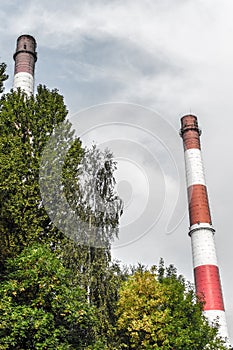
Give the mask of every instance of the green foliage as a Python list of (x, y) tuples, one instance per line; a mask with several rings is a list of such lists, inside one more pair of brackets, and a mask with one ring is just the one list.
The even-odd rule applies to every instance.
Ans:
[(3, 85), (4, 81), (8, 79), (8, 75), (6, 73), (6, 64), (4, 63), (0, 63), (0, 92), (1, 94), (4, 90), (4, 86)]
[(94, 310), (87, 302), (83, 291), (78, 286), (71, 283), (69, 270), (68, 272), (61, 263), (49, 249), (41, 245), (33, 245), (32, 247), (24, 249), (20, 255), (14, 259), (9, 259), (4, 280), (0, 285), (0, 349), (69, 349), (84, 349), (90, 344), (94, 343), (97, 321)]
[[(123, 277), (118, 264), (111, 264), (110, 246), (112, 239), (118, 235), (118, 221), (122, 211), (122, 204), (114, 191), (115, 181), (113, 175), (116, 166), (109, 151), (102, 153), (95, 146), (90, 150), (82, 149), (80, 140), (75, 137), (71, 124), (65, 121), (67, 111), (62, 98), (56, 90), (50, 91), (45, 87), (39, 85), (36, 96), (27, 97), (23, 92), (15, 91), (3, 96), (0, 101), (0, 245), (0, 273), (4, 275), (6, 258), (15, 257), (22, 252), (25, 247), (38, 243), (45, 243), (50, 246), (66, 267), (70, 268), (72, 272), (69, 277), (74, 286), (81, 286), (86, 292), (86, 299), (89, 305), (95, 305), (98, 309), (100, 325), (98, 332), (99, 339), (94, 346), (96, 349), (107, 346), (112, 336), (116, 316), (114, 310), (118, 295), (117, 291)], [(97, 237), (101, 245), (96, 247), (92, 246), (90, 240), (85, 241), (84, 237)], [(69, 207), (63, 206), (61, 211), (60, 201), (64, 196)], [(46, 198), (41, 197), (42, 183)], [(60, 228), (59, 223), (63, 223), (65, 236)], [(71, 224), (72, 215), (78, 219)], [(49, 140), (51, 148), (46, 148)], [(61, 121), (63, 126), (59, 129)], [(48, 207), (50, 211), (48, 216)]]
[(73, 242), (68, 240), (66, 245), (64, 244), (60, 257), (64, 263), (73, 273), (71, 277), (74, 284), (79, 284), (86, 291), (88, 303), (95, 306), (98, 311), (98, 318), (100, 322), (98, 334), (103, 343), (101, 349), (105, 349), (103, 344), (105, 344), (109, 350), (113, 349), (111, 345), (115, 344), (115, 336), (116, 316), (115, 311), (118, 298), (118, 294), (121, 284), (127, 277), (127, 273), (126, 269), (121, 268), (118, 262), (112, 262), (110, 252), (108, 249), (83, 246), (79, 246)]
[(20, 251), (29, 244), (36, 241), (46, 241), (59, 239), (59, 234), (52, 224), (42, 204), (39, 185), (39, 169), (42, 151), (51, 134), (53, 133), (54, 127), (65, 119), (67, 111), (62, 98), (55, 89), (51, 92), (45, 87), (39, 86), (36, 97), (27, 97), (19, 91), (3, 95), (0, 102), (0, 217), (0, 266), (2, 271), (5, 258)]
[[(124, 278), (124, 274), (117, 263), (111, 263), (111, 259), (110, 248), (112, 240), (118, 235), (118, 227), (119, 217), (122, 213), (122, 203), (120, 199), (116, 194), (114, 189), (115, 181), (113, 174), (116, 168), (112, 154), (107, 150), (103, 153), (94, 146), (90, 149), (85, 149), (83, 156), (78, 163), (73, 157), (73, 150), (71, 148), (66, 158), (63, 170), (63, 181), (66, 197), (72, 210), (77, 214), (79, 221), (75, 227), (75, 235), (73, 240), (63, 240), (62, 249), (60, 256), (63, 260), (67, 267), (74, 271), (74, 280), (78, 281), (87, 292), (87, 299), (90, 304), (98, 308), (98, 317), (100, 321), (100, 336), (110, 349), (112, 341), (116, 316), (114, 312), (118, 296), (119, 286)], [(99, 348), (104, 349), (103, 344)], [(79, 244), (86, 241), (86, 244)]]
[[(116, 169), (110, 152), (102, 153), (95, 148), (89, 151), (82, 149), (80, 140), (75, 136), (71, 125), (68, 121), (64, 122), (67, 114), (63, 99), (56, 90), (50, 91), (45, 87), (39, 86), (36, 96), (28, 97), (19, 90), (3, 96), (0, 101), (0, 227), (0, 254), (3, 266), (5, 258), (13, 253), (20, 252), (24, 246), (36, 241), (49, 241), (55, 246), (57, 242), (61, 242), (63, 234), (54, 227), (61, 228), (58, 223), (63, 223), (62, 231), (74, 240), (88, 245), (98, 245), (98, 240), (109, 250), (111, 241), (117, 234), (119, 216), (122, 209), (122, 203), (113, 191), (114, 183), (113, 171)], [(42, 200), (40, 191), (42, 183), (47, 197)], [(61, 206), (61, 199), (66, 197), (65, 205)], [(50, 207), (49, 216), (46, 210)], [(89, 240), (93, 236), (93, 244)], [(50, 148), (45, 147), (50, 142)], [(59, 129), (61, 121), (63, 126)], [(60, 159), (62, 153), (64, 159)]]
[(63, 179), (64, 191), (70, 207), (77, 215), (79, 221), (75, 223), (75, 233), (78, 238), (74, 240), (93, 247), (103, 247), (109, 250), (112, 240), (118, 236), (118, 230), (119, 218), (122, 213), (122, 202), (116, 193), (115, 188), (114, 172), (116, 169), (116, 164), (110, 151), (106, 150), (102, 153), (95, 145), (92, 148), (83, 150), (82, 156), (78, 163), (72, 146), (65, 160), (63, 170)]
[(122, 349), (134, 349), (143, 350), (162, 349), (166, 350), (171, 349), (187, 349), (191, 350), (202, 349), (226, 349), (223, 342), (217, 338), (217, 327), (210, 327), (202, 314), (202, 304), (197, 300), (194, 292), (190, 285), (186, 284), (183, 277), (177, 276), (175, 268), (171, 266), (165, 270), (162, 262), (158, 270), (154, 267), (150, 270), (144, 270), (140, 269), (133, 274), (123, 285), (120, 291), (120, 296), (117, 308), (119, 337)]

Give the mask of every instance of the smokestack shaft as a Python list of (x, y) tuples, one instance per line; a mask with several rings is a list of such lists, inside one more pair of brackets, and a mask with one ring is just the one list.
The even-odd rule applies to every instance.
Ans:
[(16, 52), (13, 57), (15, 61), (15, 67), (14, 78), (13, 89), (21, 88), (26, 94), (30, 96), (34, 91), (34, 77), (35, 63), (37, 59), (36, 47), (36, 43), (35, 39), (31, 36), (26, 34), (20, 36), (17, 40)]
[(189, 234), (191, 238), (195, 283), (197, 295), (204, 300), (204, 313), (211, 323), (217, 318), (220, 325), (219, 335), (229, 340), (225, 314), (221, 285), (215, 245), (214, 236), (215, 231), (212, 224), (205, 178), (201, 151), (200, 138), (201, 132), (198, 126), (197, 118), (192, 115), (185, 115), (181, 120), (181, 128), (180, 133), (183, 140), (185, 159), (186, 176), (189, 207), (190, 230)]

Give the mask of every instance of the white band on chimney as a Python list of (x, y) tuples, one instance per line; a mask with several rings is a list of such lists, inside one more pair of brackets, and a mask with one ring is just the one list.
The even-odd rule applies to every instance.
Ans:
[(192, 249), (193, 263), (194, 269), (198, 266), (205, 265), (216, 265), (217, 267), (217, 261), (215, 243), (212, 230), (207, 229), (203, 228), (192, 232), (191, 235)]
[(186, 172), (187, 187), (198, 184), (205, 185), (206, 185), (204, 172), (203, 167), (203, 163), (202, 159), (201, 150), (196, 148), (190, 148), (192, 149), (187, 149), (184, 154), (185, 154), (185, 158)]
[(219, 328), (218, 335), (220, 335), (225, 341), (225, 338), (227, 338), (226, 341), (227, 345), (231, 345), (229, 344), (228, 331), (226, 317), (225, 312), (221, 310), (207, 310), (202, 313), (207, 317), (209, 324), (213, 323), (217, 321), (218, 322), (220, 326)]
[(26, 94), (29, 95), (33, 94), (34, 88), (34, 80), (33, 76), (29, 73), (25, 72), (20, 72), (16, 74), (15, 74), (14, 78), (13, 89), (15, 90), (18, 88), (20, 88), (25, 91)]

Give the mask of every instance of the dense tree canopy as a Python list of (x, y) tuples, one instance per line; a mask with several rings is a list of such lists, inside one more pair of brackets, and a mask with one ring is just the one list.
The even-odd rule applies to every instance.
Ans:
[(19, 91), (3, 95), (0, 102), (0, 181), (1, 185), (0, 192), (0, 253), (1, 263), (3, 264), (5, 258), (22, 250), (27, 245), (34, 241), (48, 240), (50, 236), (53, 241), (57, 232), (53, 226), (42, 204), (39, 185), (39, 171), (41, 155), (43, 148), (56, 125), (64, 120), (67, 114), (67, 110), (63, 102), (63, 97), (55, 90), (51, 92), (44, 87), (39, 86), (36, 97), (27, 98)]
[[(90, 240), (85, 241), (82, 237), (91, 236), (90, 229), (104, 241), (104, 246), (109, 250), (112, 237), (112, 228), (117, 228), (121, 203), (112, 191), (114, 185), (113, 176), (114, 164), (108, 151), (104, 157), (108, 162), (110, 170), (103, 172), (105, 164), (101, 158), (101, 154), (96, 148), (91, 152), (85, 151), (81, 146), (80, 140), (75, 136), (70, 123), (64, 120), (68, 113), (63, 101), (63, 97), (55, 90), (50, 91), (45, 87), (39, 85), (36, 96), (27, 97), (20, 91), (12, 92), (3, 96), (0, 102), (0, 181), (1, 185), (0, 192), (0, 253), (2, 264), (5, 258), (11, 254), (21, 251), (23, 247), (35, 241), (50, 241), (55, 248), (57, 242), (61, 243), (66, 226), (59, 231), (58, 222), (68, 223), (68, 230), (70, 222), (67, 218), (72, 208), (76, 216), (80, 218), (72, 227), (79, 233), (76, 238), (68, 232), (73, 240), (79, 243), (90, 245)], [(58, 165), (61, 159), (52, 156), (66, 147), (70, 148), (64, 161), (63, 181), (61, 182), (57, 173)], [(48, 213), (44, 200), (41, 196), (41, 186), (40, 179), (45, 176), (46, 189), (53, 213)], [(69, 205), (68, 210), (60, 210), (59, 203), (60, 198), (64, 197), (64, 192)], [(44, 155), (44, 150), (49, 140), (54, 140), (53, 149), (49, 149), (47, 159)], [(58, 138), (54, 137), (54, 131), (62, 121), (64, 126)], [(82, 189), (79, 185), (80, 177), (84, 178), (86, 177)], [(48, 172), (42, 175), (40, 171), (41, 167)], [(99, 203), (96, 199), (97, 194), (101, 201), (101, 211)], [(96, 207), (92, 206), (93, 202), (97, 203)]]
[(203, 349), (214, 350), (226, 349), (223, 342), (217, 338), (217, 327), (210, 327), (202, 313), (202, 304), (198, 301), (192, 288), (186, 284), (182, 277), (177, 277), (174, 267), (170, 266), (165, 274), (163, 267), (162, 265), (157, 273), (156, 269), (146, 270), (140, 270), (136, 272), (125, 282), (120, 291), (117, 313), (119, 317), (117, 322), (122, 346), (121, 348), (143, 350), (162, 349), (166, 350), (173, 349), (179, 350), (184, 349), (192, 350)]
[[(70, 123), (65, 121), (67, 111), (62, 98), (56, 90), (50, 91), (45, 86), (38, 86), (37, 95), (28, 97), (18, 90), (2, 96), (0, 103), (0, 252), (0, 272), (3, 276), (6, 267), (5, 262), (8, 257), (13, 258), (22, 252), (24, 248), (38, 242), (48, 244), (66, 267), (70, 267), (72, 271), (70, 278), (74, 284), (82, 287), (86, 292), (86, 299), (89, 304), (98, 307), (103, 336), (112, 333), (107, 331), (115, 319), (113, 301), (116, 302), (116, 289), (119, 285), (121, 278), (120, 270), (116, 264), (111, 264), (110, 243), (114, 235), (116, 236), (119, 217), (122, 209), (121, 202), (114, 192), (114, 183), (113, 172), (116, 166), (109, 151), (102, 153), (95, 147), (91, 150), (86, 150), (82, 148), (80, 140), (75, 136)], [(68, 215), (66, 211), (59, 211), (58, 201), (61, 194), (65, 196), (70, 208), (84, 225), (75, 225), (78, 236), (67, 235), (54, 224), (65, 221)], [(56, 217), (55, 223), (46, 210), (44, 198), (41, 197), (41, 185), (40, 181), (43, 175), (46, 179), (45, 184), (48, 201)], [(65, 158), (62, 170), (62, 183), (57, 175), (57, 165), (60, 160), (57, 154), (68, 147), (69, 150)], [(91, 236), (101, 237), (102, 246), (90, 245), (90, 240), (85, 241), (79, 238)], [(45, 155), (44, 150), (49, 140), (52, 140), (54, 148)], [(64, 126), (57, 138), (55, 136), (61, 122)], [(41, 163), (45, 171), (41, 175)]]
[(97, 319), (94, 309), (87, 302), (84, 292), (76, 285), (72, 284), (71, 274), (61, 263), (49, 249), (41, 245), (34, 245), (25, 249), (16, 258), (7, 260), (6, 269), (4, 279), (0, 286), (0, 349), (56, 349), (83, 349), (94, 342), (97, 325)]

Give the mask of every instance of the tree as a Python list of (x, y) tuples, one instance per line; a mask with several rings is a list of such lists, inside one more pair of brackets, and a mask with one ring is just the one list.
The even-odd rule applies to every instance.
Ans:
[[(108, 350), (110, 348), (113, 336), (113, 330), (115, 323), (115, 315), (114, 310), (117, 299), (119, 286), (124, 278), (124, 274), (116, 262), (112, 263), (110, 249), (112, 240), (118, 235), (118, 228), (119, 218), (122, 213), (122, 202), (115, 192), (115, 185), (114, 172), (116, 168), (116, 164), (113, 159), (113, 156), (109, 150), (102, 152), (94, 146), (90, 149), (85, 149), (84, 155), (78, 164), (72, 161), (72, 157), (70, 153), (66, 160), (64, 170), (64, 185), (66, 197), (69, 201), (70, 206), (78, 215), (82, 222), (77, 225), (81, 231), (87, 234), (86, 244), (79, 244), (80, 238), (76, 244), (76, 238), (73, 243), (69, 241), (61, 253), (66, 265), (74, 271), (78, 280), (85, 289), (87, 293), (88, 302), (97, 307), (101, 326), (101, 334), (108, 344)], [(81, 241), (86, 241), (82, 235)], [(76, 196), (72, 195), (75, 191)], [(77, 234), (80, 237), (81, 233)]]
[(87, 303), (85, 295), (82, 289), (76, 285), (73, 285), (70, 278), (70, 273), (47, 247), (37, 244), (25, 249), (15, 258), (7, 260), (4, 280), (0, 285), (0, 349), (57, 349), (84, 349), (95, 342), (97, 326), (97, 318), (94, 308)]
[[(111, 261), (111, 256), (109, 251), (103, 248), (76, 246), (74, 242), (68, 241), (63, 253), (62, 258), (66, 266), (70, 268), (74, 272), (71, 277), (75, 284), (77, 283), (85, 289), (88, 303), (95, 306), (98, 311), (98, 318), (100, 322), (99, 327), (99, 336), (108, 350), (112, 349), (116, 350), (115, 346), (116, 342), (115, 333), (116, 323), (117, 317), (115, 313), (117, 303), (119, 295), (119, 290), (122, 283), (127, 277), (127, 269), (121, 267), (117, 261)], [(99, 350), (105, 349), (102, 345)]]
[[(61, 235), (63, 231), (75, 241), (88, 246), (103, 246), (109, 250), (111, 241), (114, 235), (117, 235), (117, 228), (122, 205), (120, 200), (113, 191), (114, 183), (113, 172), (116, 166), (109, 151), (102, 154), (96, 147), (91, 151), (84, 150), (79, 139), (75, 136), (70, 123), (66, 119), (67, 111), (62, 98), (55, 89), (50, 92), (46, 87), (38, 86), (37, 95), (28, 97), (19, 90), (3, 96), (0, 101), (0, 199), (0, 209), (1, 257), (3, 262), (7, 255), (22, 250), (24, 246), (33, 241), (51, 240), (54, 245), (61, 240)], [(59, 205), (60, 199), (66, 197), (67, 204), (60, 209)], [(45, 199), (41, 197), (42, 184), (47, 195)], [(60, 153), (64, 152), (64, 158), (61, 165)], [(91, 234), (95, 238), (95, 242), (90, 242)], [(72, 214), (76, 219), (72, 227)], [(58, 223), (66, 223), (61, 228)], [(49, 140), (50, 147), (46, 148)], [(72, 235), (72, 228), (76, 236)], [(60, 232), (56, 229), (55, 225), (59, 228)], [(62, 122), (62, 127), (58, 128)], [(62, 174), (62, 182), (60, 178)]]
[(140, 269), (133, 274), (123, 285), (120, 291), (117, 313), (118, 317), (117, 321), (121, 348), (142, 350), (163, 349), (187, 349), (191, 350), (202, 349), (226, 349), (224, 342), (217, 337), (217, 327), (211, 327), (203, 316), (202, 311), (203, 305), (196, 297), (194, 292), (191, 286), (187, 284), (182, 276), (177, 276), (175, 268), (171, 266), (165, 270), (162, 263), (158, 270), (154, 267), (150, 270), (144, 269)]
[(4, 262), (6, 258), (19, 252), (27, 245), (36, 241), (49, 241), (57, 242), (60, 238), (61, 234), (54, 226), (45, 210), (41, 199), (39, 183), (39, 171), (42, 151), (46, 144), (56, 125), (65, 120), (67, 114), (67, 110), (63, 102), (63, 97), (58, 94), (57, 90), (50, 91), (45, 87), (39, 85), (36, 97), (28, 97), (23, 93), (18, 90), (2, 96), (0, 103), (0, 197), (0, 273), (4, 266)]
[[(110, 245), (113, 237), (117, 235), (119, 217), (122, 211), (122, 203), (114, 191), (115, 182), (113, 175), (116, 166), (109, 151), (102, 153), (95, 147), (90, 150), (83, 149), (80, 140), (75, 136), (70, 123), (66, 119), (67, 111), (62, 98), (56, 90), (50, 91), (45, 86), (38, 86), (37, 95), (28, 97), (19, 90), (2, 96), (0, 103), (0, 242), (0, 273), (4, 273), (6, 258), (17, 256), (26, 247), (36, 242), (49, 244), (65, 266), (71, 268), (73, 272), (70, 277), (75, 285), (79, 285), (86, 290), (88, 303), (99, 308), (99, 317), (102, 321), (102, 335), (106, 335), (109, 324), (115, 318), (112, 301), (116, 302), (117, 290), (121, 280), (120, 270), (115, 264), (111, 265)], [(63, 197), (69, 205), (60, 210), (59, 201)], [(91, 242), (89, 238), (94, 237), (98, 241)], [(61, 152), (65, 156), (61, 165)], [(42, 187), (46, 197), (41, 196)], [(76, 218), (73, 226), (72, 217)], [(59, 129), (60, 122), (64, 126)], [(49, 140), (51, 148), (47, 148)], [(63, 223), (62, 230), (59, 223)], [(62, 172), (62, 182), (60, 176)]]
[(119, 218), (122, 213), (122, 202), (115, 190), (115, 183), (114, 172), (116, 169), (116, 163), (113, 159), (112, 153), (108, 150), (101, 152), (95, 145), (90, 149), (85, 149), (82, 157), (78, 163), (75, 160), (71, 149), (66, 158), (63, 170), (63, 177), (64, 191), (70, 206), (77, 214), (79, 218), (79, 222), (77, 226), (81, 227), (81, 230), (87, 232), (87, 238), (80, 235), (81, 240), (88, 246), (106, 248), (109, 250), (112, 240), (118, 236), (118, 230)]
[(8, 79), (8, 75), (6, 73), (6, 64), (4, 63), (0, 63), (0, 92), (1, 94), (4, 90), (4, 86), (3, 85), (4, 81)]

